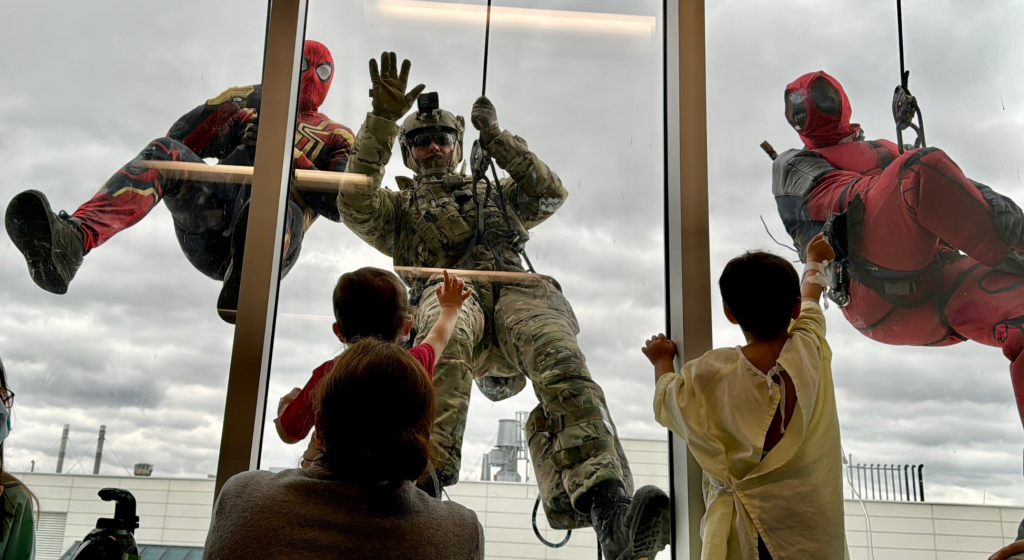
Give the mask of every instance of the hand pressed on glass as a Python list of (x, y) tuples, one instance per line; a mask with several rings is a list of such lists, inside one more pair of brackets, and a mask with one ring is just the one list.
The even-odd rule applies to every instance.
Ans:
[(406, 90), (411, 64), (409, 60), (403, 60), (400, 72), (397, 63), (397, 58), (394, 52), (383, 52), (381, 56), (381, 61), (379, 70), (377, 60), (371, 59), (369, 63), (369, 68), (372, 86), (371, 93), (374, 114), (383, 118), (396, 121), (407, 113), (416, 99), (426, 86), (419, 84), (406, 94)]
[(655, 380), (657, 381), (664, 374), (675, 370), (674, 362), (677, 352), (675, 342), (660, 333), (647, 340), (645, 347), (641, 350), (655, 368)]

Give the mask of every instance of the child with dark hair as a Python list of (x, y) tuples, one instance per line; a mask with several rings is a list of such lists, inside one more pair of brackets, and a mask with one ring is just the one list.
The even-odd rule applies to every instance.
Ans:
[[(333, 292), (333, 305), (336, 321), (333, 326), (334, 334), (344, 344), (351, 344), (364, 339), (374, 339), (403, 343), (409, 338), (413, 323), (407, 289), (395, 273), (372, 267), (366, 267), (341, 275)], [(436, 290), (441, 309), (440, 316), (420, 345), (414, 346), (408, 351), (424, 368), (431, 380), (435, 364), (450, 339), (463, 302), (472, 295), (472, 289), (466, 289), (464, 281), (445, 271), (444, 281)], [(316, 416), (313, 398), (316, 387), (335, 364), (333, 357), (316, 368), (304, 388), (295, 388), (281, 400), (275, 425), (282, 440), (287, 443), (295, 443), (305, 438), (314, 425)], [(320, 449), (315, 435), (310, 449)], [(308, 456), (303, 465), (308, 464)]]
[(687, 363), (675, 374), (676, 345), (661, 333), (647, 341), (643, 351), (655, 367), (656, 386), (654, 405), (656, 420), (684, 439), (704, 472), (705, 515), (701, 525), (704, 560), (808, 558), (837, 559), (848, 557), (845, 537), (839, 428), (831, 370), (831, 351), (825, 339), (825, 319), (818, 302), (826, 283), (824, 276), (825, 265), (836, 257), (831, 247), (820, 234), (808, 244), (803, 280), (788, 261), (766, 252), (750, 252), (728, 262), (719, 281), (726, 317), (742, 329), (748, 344), (742, 347), (717, 349)]
[(484, 532), (475, 512), (455, 502), (434, 499), (413, 484), (428, 467), (428, 455), (435, 409), (434, 388), (420, 360), (396, 344), (373, 337), (362, 337), (339, 356), (315, 392), (316, 428), (324, 449), (308, 469), (289, 469), (278, 473), (257, 470), (240, 473), (228, 480), (218, 497), (203, 557), (217, 560), (293, 558), (373, 558), (377, 560), (482, 560), (484, 556)]

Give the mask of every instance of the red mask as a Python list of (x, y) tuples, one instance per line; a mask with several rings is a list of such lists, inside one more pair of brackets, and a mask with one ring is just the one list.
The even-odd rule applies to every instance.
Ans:
[(837, 80), (823, 71), (817, 71), (802, 76), (787, 86), (785, 90), (785, 108), (787, 120), (798, 133), (806, 146), (810, 148), (822, 148), (838, 144), (843, 139), (861, 130), (859, 125), (850, 123), (852, 111), (849, 100), (842, 87)]
[(334, 62), (331, 54), (327, 47), (316, 41), (306, 40), (304, 44), (303, 57), (301, 62), (299, 108), (300, 111), (317, 111), (325, 99), (334, 76)]

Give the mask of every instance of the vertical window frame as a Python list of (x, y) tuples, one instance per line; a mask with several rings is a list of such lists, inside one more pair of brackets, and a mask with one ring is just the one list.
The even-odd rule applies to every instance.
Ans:
[[(711, 291), (708, 191), (705, 32), (705, 0), (665, 0), (663, 4), (664, 26), (665, 211), (667, 328), (668, 334), (678, 345), (677, 370), (684, 363), (699, 357), (712, 348)], [(700, 560), (702, 546), (700, 527), (705, 510), (702, 488), (702, 470), (682, 439), (669, 431), (668, 442), (670, 486), (673, 508), (672, 555), (677, 560)]]
[(297, 113), (300, 66), (306, 25), (307, 0), (272, 0), (269, 7), (265, 48), (262, 97), (260, 109), (260, 141), (256, 148), (244, 259), (233, 343), (215, 488), (216, 497), (225, 483), (234, 474), (258, 468), (263, 432), (276, 314), (285, 215), (290, 177), (293, 163), (295, 119)]

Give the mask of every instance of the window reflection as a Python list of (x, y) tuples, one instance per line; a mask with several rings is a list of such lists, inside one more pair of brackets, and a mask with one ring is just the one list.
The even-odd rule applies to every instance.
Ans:
[[(925, 463), (929, 473), (929, 500), (992, 504), (1020, 502), (1020, 427), (1011, 380), (1018, 346), (1016, 319), (1023, 315), (1019, 261), (1019, 187), (1015, 132), (1021, 88), (1001, 77), (1020, 66), (1016, 50), (999, 46), (1021, 32), (1019, 17), (952, 5), (934, 11), (910, 2), (903, 4), (905, 65), (911, 72), (908, 84), (925, 116), (927, 147), (914, 150), (915, 131), (902, 130), (903, 149), (898, 144), (893, 114), (893, 88), (901, 83), (895, 7), (839, 3), (827, 10), (791, 3), (766, 8), (738, 3), (718, 4), (708, 12), (709, 146), (713, 271), (742, 249), (766, 248), (796, 261), (810, 237), (825, 227), (848, 256), (833, 271), (832, 309), (827, 311), (845, 450), (870, 463)], [(716, 298), (716, 339), (738, 341), (728, 329)], [(778, 154), (773, 169), (757, 144), (767, 138)], [(854, 42), (833, 40), (854, 33)], [(984, 30), (985, 41), (967, 29)]]
[[(246, 182), (178, 176), (147, 167), (153, 161), (208, 167), (203, 158), (226, 159), (244, 146), (245, 121), (258, 107), (261, 66), (266, 12), (237, 2), (204, 8), (200, 3), (178, 4), (172, 11), (127, 3), (92, 5), (47, 1), (4, 8), (0, 36), (3, 89), (0, 95), (0, 128), (6, 141), (0, 145), (0, 194), (5, 210), (6, 243), (0, 245), (0, 349), (19, 393), (12, 435), (5, 443), (7, 470), (54, 472), (60, 450), (65, 450), (63, 473), (91, 473), (98, 460), (100, 474), (130, 474), (133, 463), (152, 463), (156, 475), (204, 476), (216, 469), (232, 330), (217, 318), (215, 304), (231, 259), (231, 229)], [(107, 426), (100, 454), (96, 430)], [(62, 426), (71, 425), (66, 445), (61, 445)], [(34, 44), (32, 57), (21, 56), (27, 44)]]
[[(343, 349), (330, 327), (334, 321), (329, 291), (341, 274), (367, 266), (396, 271), (409, 287), (417, 331), (410, 344), (421, 342), (441, 312), (434, 293), (443, 268), (456, 272), (477, 292), (464, 306), (451, 343), (434, 372), (439, 411), (436, 433), (441, 458), (437, 463), (441, 486), (479, 479), (484, 455), (491, 450), (499, 419), (515, 418), (517, 411), (535, 409), (527, 434), (536, 436), (535, 464), (564, 448), (594, 454), (569, 464), (604, 458), (628, 471), (615, 437), (664, 439), (645, 404), (653, 392), (642, 357), (621, 335), (662, 329), (664, 315), (662, 205), (660, 4), (609, 2), (596, 6), (581, 2), (558, 5), (531, 3), (493, 9), (485, 100), (480, 100), (485, 14), (481, 6), (442, 2), (369, 2), (365, 10), (323, 5), (311, 7), (307, 36), (348, 53), (335, 69), (338, 75), (322, 110), (358, 132), (347, 171), (373, 178), (373, 188), (346, 187), (338, 201), (345, 227), (310, 230), (304, 241), (304, 264), (282, 285), (270, 402), (307, 383), (311, 371)], [(578, 523), (568, 498), (583, 494), (587, 473), (561, 477), (531, 468), (530, 485), (541, 479), (542, 493), (561, 496), (545, 504), (559, 528)], [(295, 466), (308, 443), (287, 448), (275, 437), (264, 439), (262, 467)], [(366, 94), (374, 86), (366, 64), (371, 58), (384, 81), (401, 82), (403, 58), (411, 61), (405, 85), (387, 99)], [(544, 424), (537, 397), (553, 418), (579, 410), (588, 412), (563, 430)], [(495, 164), (474, 167), (473, 144), (481, 138)], [(405, 97), (422, 82), (424, 95)]]

